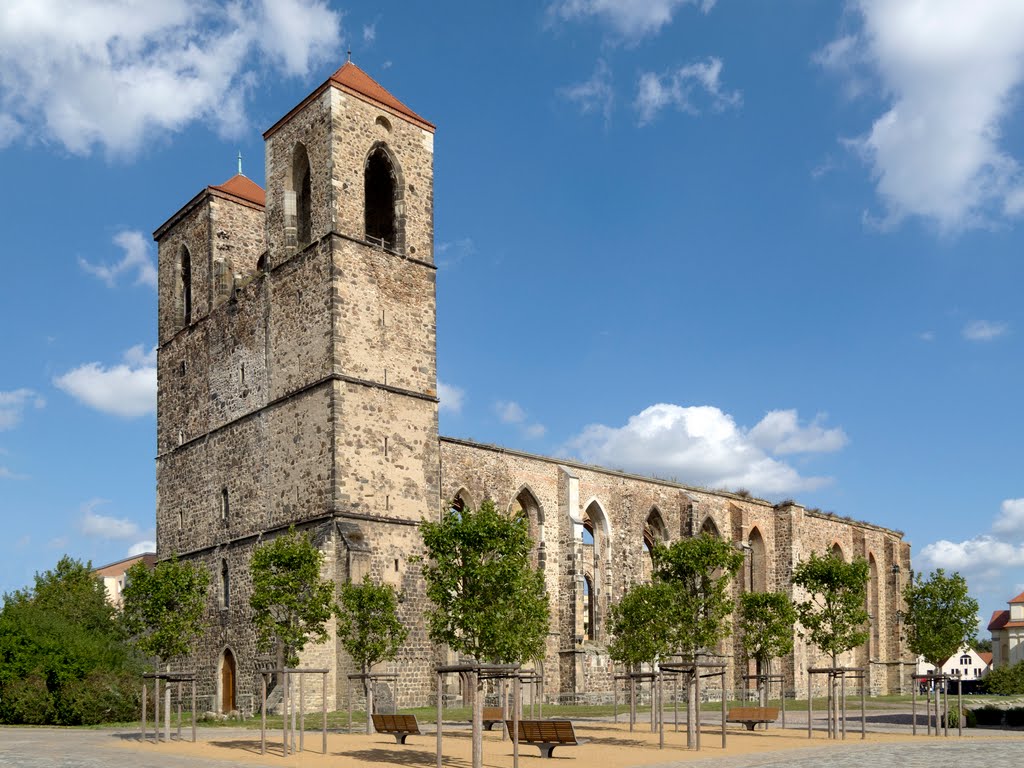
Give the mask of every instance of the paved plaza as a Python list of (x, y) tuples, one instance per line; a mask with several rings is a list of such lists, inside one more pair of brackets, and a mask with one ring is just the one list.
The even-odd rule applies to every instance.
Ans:
[[(1024, 761), (1024, 739), (1003, 740), (998, 733), (985, 732), (985, 737), (965, 739), (920, 739), (920, 743), (882, 744), (861, 744), (856, 740), (819, 747), (731, 757), (689, 753), (685, 759), (660, 763), (656, 768), (683, 766), (709, 766), (715, 768), (746, 768), (780, 766), (791, 768), (884, 768), (897, 765), (902, 768), (1018, 768)], [(231, 760), (214, 760), (187, 754), (180, 755), (151, 752), (138, 743), (138, 733), (129, 731), (37, 728), (0, 728), (0, 766), (16, 766), (20, 768), (224, 768), (230, 766), (267, 766), (267, 762), (241, 755)], [(199, 739), (252, 739), (255, 732), (239, 729), (203, 729)], [(526, 768), (540, 768), (547, 763), (535, 755), (523, 756), (520, 764)], [(572, 753), (566, 752), (556, 758), (570, 764), (578, 761)], [(297, 765), (294, 759), (283, 760), (279, 756), (272, 764), (287, 766)], [(344, 755), (338, 755), (331, 762), (341, 768), (347, 763)], [(584, 768), (601, 768), (588, 765)]]

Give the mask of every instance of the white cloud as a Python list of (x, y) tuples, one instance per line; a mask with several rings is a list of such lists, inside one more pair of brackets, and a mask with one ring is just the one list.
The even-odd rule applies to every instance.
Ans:
[(547, 431), (545, 425), (538, 423), (534, 423), (524, 427), (523, 432), (526, 437), (532, 439), (538, 439), (544, 437)]
[(678, 479), (689, 484), (711, 487), (744, 488), (767, 495), (777, 495), (815, 488), (830, 482), (828, 477), (802, 477), (793, 467), (769, 456), (762, 444), (773, 450), (812, 452), (837, 449), (836, 430), (824, 430), (817, 421), (809, 427), (798, 427), (794, 411), (793, 428), (781, 428), (777, 422), (787, 422), (771, 414), (751, 431), (739, 427), (730, 415), (713, 406), (682, 406), (671, 404), (656, 404), (631, 417), (623, 427), (590, 425), (568, 442), (566, 449), (587, 462)]
[(927, 342), (932, 342), (936, 340), (936, 335), (934, 331), (924, 331), (918, 334), (918, 338), (922, 341)]
[(142, 554), (156, 551), (156, 542), (152, 540), (143, 540), (137, 542), (130, 547), (127, 552), (127, 557), (133, 557)]
[(20, 423), (25, 410), (30, 407), (39, 408), (45, 407), (45, 400), (33, 390), (28, 388), (21, 388), (11, 391), (0, 391), (0, 431), (12, 429)]
[(603, 116), (606, 124), (610, 119), (614, 103), (614, 94), (611, 71), (605, 60), (599, 59), (595, 67), (594, 72), (589, 80), (561, 89), (560, 94), (569, 101), (577, 105), (582, 114), (599, 113)]
[(368, 46), (372, 45), (376, 38), (376, 22), (371, 23), (363, 26), (362, 31), (363, 42)]
[(500, 420), (504, 423), (520, 423), (524, 421), (526, 417), (525, 412), (519, 404), (514, 401), (499, 401), (495, 403), (495, 408)]
[(674, 70), (670, 70), (662, 74), (647, 72), (641, 74), (634, 105), (638, 112), (641, 125), (648, 123), (665, 107), (673, 106), (680, 111), (694, 115), (701, 114), (701, 109), (695, 102), (695, 89), (699, 88), (705, 94), (708, 108), (715, 112), (742, 105), (742, 94), (738, 91), (723, 91), (721, 81), (722, 61), (714, 56), (702, 62), (695, 62)]
[(474, 255), (476, 251), (475, 245), (471, 237), (464, 237), (451, 241), (446, 241), (438, 244), (435, 249), (435, 253), (437, 258), (437, 266), (441, 268), (450, 268), (455, 266), (465, 258)]
[(848, 438), (841, 426), (827, 429), (821, 424), (825, 419), (825, 414), (818, 414), (808, 426), (799, 425), (797, 410), (792, 409), (771, 411), (749, 432), (750, 439), (761, 448), (775, 455), (816, 452), (836, 452), (848, 444)]
[(465, 394), (464, 389), (438, 381), (438, 396), (440, 401), (439, 410), (454, 413), (460, 413), (462, 408)]
[(1024, 542), (1024, 498), (1004, 500), (1001, 504), (1000, 511), (992, 526), (993, 531), (1007, 537)]
[(0, 465), (0, 479), (15, 480), (23, 480), (29, 477), (26, 475), (16, 473), (5, 466)]
[(587, 17), (596, 17), (613, 28), (621, 36), (630, 40), (636, 40), (648, 35), (656, 34), (665, 26), (671, 22), (674, 14), (681, 6), (688, 5), (698, 6), (703, 13), (708, 13), (715, 4), (716, 0), (558, 0), (549, 6), (549, 14), (564, 20), (574, 20)]
[(157, 375), (155, 347), (147, 351), (140, 344), (131, 348), (124, 353), (124, 362), (108, 368), (97, 362), (86, 363), (54, 379), (55, 385), (85, 404), (97, 410), (126, 418), (132, 418), (154, 413), (156, 405)]
[(1008, 324), (1001, 322), (993, 322), (982, 320), (976, 320), (968, 323), (964, 328), (961, 335), (966, 339), (972, 341), (991, 341), (1007, 333), (1009, 329)]
[(138, 538), (141, 534), (140, 528), (135, 522), (121, 518), (117, 518), (96, 513), (95, 509), (107, 501), (102, 499), (93, 499), (80, 506), (82, 515), (79, 522), (79, 528), (84, 535), (103, 539), (120, 540)]
[(324, 58), (335, 54), (340, 38), (340, 13), (331, 11), (323, 0), (236, 0), (202, 3), (191, 0), (165, 0), (149, 3), (132, 0), (5, 0), (0, 9), (0, 125), (13, 123), (14, 129), (2, 133), (28, 141), (57, 142), (73, 154), (87, 155), (98, 145), (112, 155), (131, 155), (148, 140), (181, 130), (194, 120), (207, 120), (226, 135), (238, 135), (247, 130), (244, 103), (247, 94), (256, 86), (259, 69), (275, 68), (290, 76), (304, 76)]
[(885, 212), (881, 225), (891, 227), (911, 216), (933, 221), (944, 233), (988, 225), (998, 216), (1024, 213), (1024, 190), (1019, 163), (1000, 144), (1018, 101), (1012, 97), (1024, 79), (1024, 2), (1005, 0), (965, 3), (960, 0), (920, 0), (906, 3), (889, 0), (856, 0), (853, 4), (863, 24), (854, 41), (848, 36), (837, 39), (817, 55), (818, 62), (834, 70), (862, 61), (881, 82), (873, 91), (881, 92), (889, 104), (866, 133), (848, 142), (871, 167)]
[(78, 261), (81, 268), (103, 280), (110, 288), (115, 286), (118, 276), (124, 273), (134, 274), (136, 284), (141, 284), (157, 288), (157, 272), (155, 262), (151, 252), (150, 244), (141, 231), (127, 230), (116, 234), (112, 241), (124, 252), (121, 260), (111, 265), (102, 264), (94, 265), (79, 256)]

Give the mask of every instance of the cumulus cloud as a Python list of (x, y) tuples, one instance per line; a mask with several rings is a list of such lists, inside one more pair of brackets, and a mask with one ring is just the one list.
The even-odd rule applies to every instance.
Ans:
[(100, 278), (110, 287), (114, 287), (119, 276), (126, 273), (134, 276), (136, 284), (146, 285), (153, 288), (157, 288), (157, 272), (154, 258), (151, 254), (150, 244), (142, 232), (135, 230), (125, 230), (114, 236), (113, 241), (123, 252), (122, 258), (114, 264), (92, 264), (79, 256), (78, 260), (80, 267), (87, 272)]
[(1017, 0), (987, 0), (981, 3), (964, 3), (957, 0), (923, 0), (911, 3), (886, 0), (856, 0), (852, 4), (862, 25), (857, 34), (840, 37), (818, 53), (816, 60), (829, 69), (848, 72), (848, 78), (862, 78), (865, 71), (881, 82), (878, 88), (887, 101), (887, 109), (864, 134), (847, 142), (870, 166), (885, 213), (881, 225), (893, 226), (910, 216), (935, 222), (946, 233), (990, 224), (996, 217), (1024, 213), (1024, 190), (1019, 163), (1003, 146), (1002, 137), (1018, 101), (1012, 97), (1024, 78), (1024, 5)]
[(154, 413), (156, 405), (157, 375), (156, 366), (156, 347), (148, 349), (139, 344), (125, 351), (123, 363), (107, 367), (98, 362), (86, 363), (54, 379), (54, 384), (81, 402), (97, 410), (126, 418), (133, 418)]
[(811, 425), (800, 427), (796, 412), (773, 411), (750, 430), (738, 426), (732, 416), (713, 406), (683, 406), (662, 403), (654, 405), (633, 416), (622, 426), (590, 425), (567, 443), (566, 450), (587, 462), (666, 477), (677, 477), (689, 483), (710, 487), (747, 488), (766, 495), (778, 495), (815, 488), (830, 482), (830, 477), (802, 477), (793, 467), (772, 457), (770, 453), (808, 453), (837, 450), (847, 441), (842, 430), (823, 428), (820, 416)]
[(553, 17), (568, 21), (586, 18), (596, 18), (608, 25), (619, 35), (628, 40), (637, 40), (646, 36), (656, 34), (671, 22), (674, 14), (681, 6), (696, 6), (704, 13), (709, 13), (717, 0), (558, 0), (549, 6), (549, 12)]
[(703, 61), (699, 61), (661, 74), (646, 72), (641, 74), (634, 103), (641, 124), (649, 123), (662, 109), (671, 106), (682, 112), (693, 115), (701, 114), (702, 107), (717, 112), (743, 104), (741, 92), (724, 90), (721, 81), (722, 61), (714, 56)]
[(969, 341), (991, 341), (1007, 333), (1010, 327), (1004, 322), (994, 322), (982, 320), (975, 320), (967, 323), (962, 332), (962, 336)]
[(462, 408), (465, 394), (464, 389), (438, 381), (438, 396), (440, 401), (439, 410), (454, 413), (460, 413)]
[(363, 26), (362, 31), (363, 43), (370, 47), (374, 42), (376, 38), (376, 20), (374, 22)]
[(55, 142), (73, 154), (86, 155), (99, 146), (112, 155), (131, 155), (147, 140), (179, 131), (195, 120), (208, 121), (226, 135), (238, 135), (246, 131), (245, 99), (264, 70), (272, 68), (291, 76), (302, 76), (339, 47), (341, 16), (321, 0), (224, 0), (202, 3), (191, 0), (164, 0), (148, 4), (136, 0), (6, 0), (0, 7), (0, 124), (2, 140)]
[(927, 545), (921, 550), (918, 560), (928, 568), (944, 568), (978, 576), (991, 580), (999, 578), (1004, 574), (1006, 568), (1024, 566), (1024, 498), (1004, 499), (991, 526), (991, 531), (959, 542), (941, 540)]
[(532, 439), (542, 438), (546, 433), (546, 427), (539, 423), (527, 423), (527, 414), (520, 404), (514, 401), (500, 401), (495, 402), (495, 410), (501, 422), (507, 424), (518, 425), (523, 436)]
[(136, 539), (142, 534), (139, 526), (134, 522), (127, 519), (98, 514), (95, 509), (105, 503), (105, 499), (92, 499), (82, 505), (79, 527), (84, 535), (103, 539), (118, 540)]
[(15, 480), (21, 480), (28, 479), (27, 475), (16, 473), (6, 466), (0, 465), (0, 479)]
[(591, 77), (586, 81), (561, 89), (560, 93), (564, 98), (577, 106), (582, 114), (598, 113), (602, 115), (606, 123), (610, 120), (614, 102), (614, 94), (611, 69), (605, 60), (599, 59)]
[(45, 407), (45, 400), (33, 390), (28, 388), (21, 388), (11, 391), (0, 391), (0, 431), (12, 429), (21, 422), (25, 410), (31, 407), (38, 409)]
[(451, 241), (446, 241), (438, 244), (435, 249), (437, 267), (446, 269), (453, 267), (466, 258), (476, 254), (476, 247), (471, 237), (464, 237)]
[(142, 540), (134, 544), (128, 549), (127, 554), (128, 557), (132, 557), (146, 553), (156, 551), (156, 542), (152, 540)]
[(761, 448), (776, 455), (817, 452), (834, 452), (843, 448), (849, 441), (842, 427), (824, 428), (825, 414), (818, 414), (810, 424), (801, 427), (796, 409), (770, 411), (749, 433), (750, 439)]

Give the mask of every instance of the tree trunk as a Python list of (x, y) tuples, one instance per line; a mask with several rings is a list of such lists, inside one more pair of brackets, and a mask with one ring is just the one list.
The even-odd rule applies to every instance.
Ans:
[(368, 673), (366, 664), (364, 663), (361, 668), (363, 676), (364, 695), (366, 702), (366, 732), (368, 735), (373, 733), (372, 719), (373, 695), (371, 682), (366, 676)]
[(472, 768), (482, 768), (482, 713), (484, 697), (483, 692), (483, 681), (480, 677), (479, 672), (473, 672), (471, 676), (472, 688), (474, 692), (473, 701), (472, 740)]
[[(164, 696), (165, 694), (165, 741), (170, 742), (171, 707), (171, 686), (170, 681), (167, 681), (165, 687)], [(165, 671), (170, 674), (170, 666), (168, 663), (165, 667)]]
[[(696, 680), (694, 676), (687, 678), (687, 685), (688, 707), (689, 716), (687, 720), (687, 742), (688, 746), (695, 746), (696, 742), (696, 728), (699, 727), (700, 715), (700, 703), (697, 699), (696, 692)], [(699, 668), (695, 668), (697, 674), (699, 674)]]

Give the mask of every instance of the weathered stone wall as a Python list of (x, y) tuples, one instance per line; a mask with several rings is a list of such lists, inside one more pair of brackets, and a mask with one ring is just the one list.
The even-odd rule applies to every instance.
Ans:
[(191, 264), (192, 294), (191, 317), (195, 320), (206, 315), (209, 310), (209, 268), (211, 253), (211, 227), (208, 196), (194, 204), (160, 239), (158, 245), (158, 343), (162, 344), (185, 326), (183, 312), (183, 298), (181, 276), (181, 254), (183, 245), (188, 249)]

